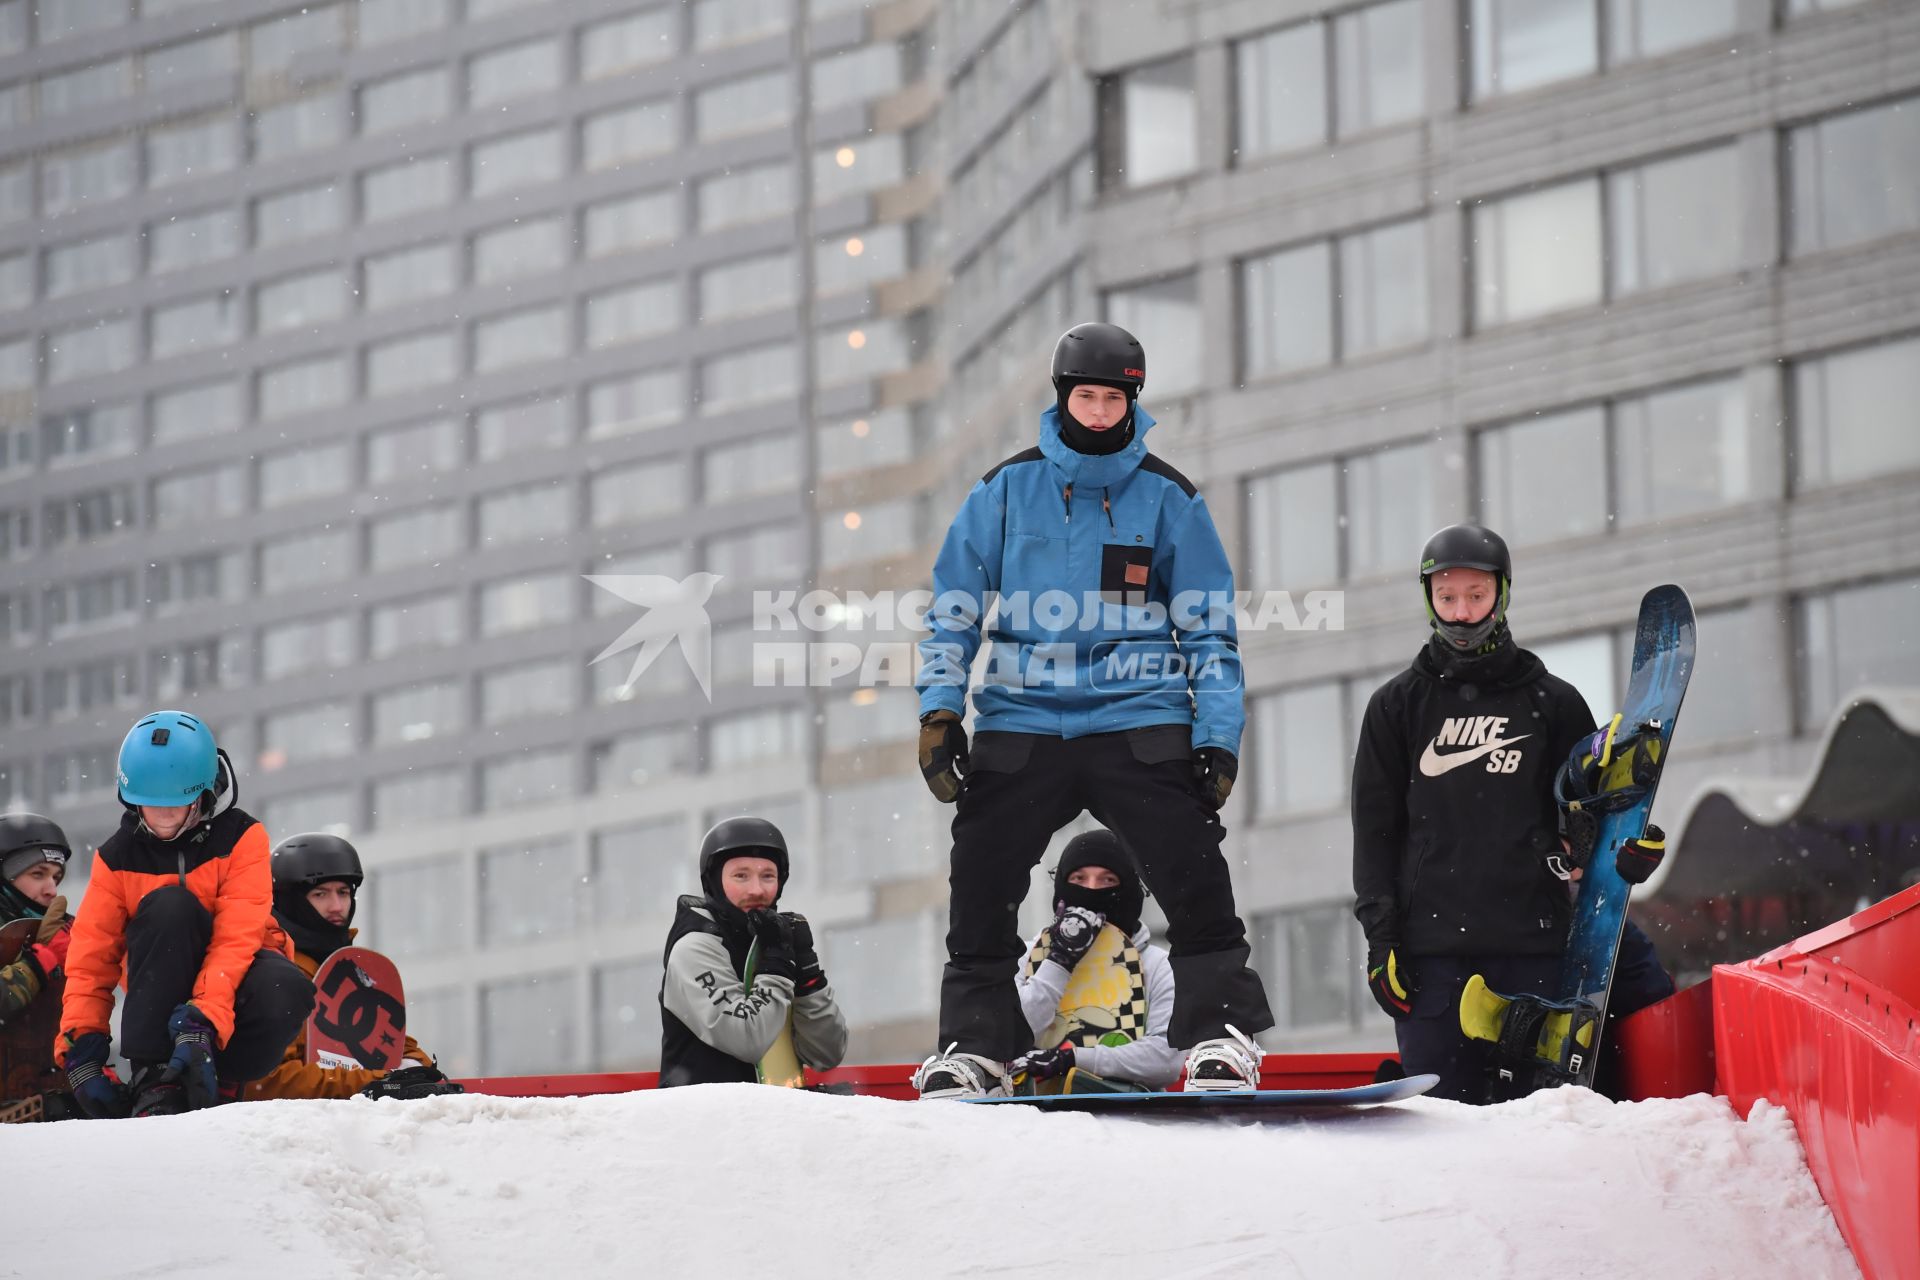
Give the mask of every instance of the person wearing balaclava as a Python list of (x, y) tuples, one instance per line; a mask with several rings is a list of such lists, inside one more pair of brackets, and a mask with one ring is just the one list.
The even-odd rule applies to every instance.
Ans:
[[(1476, 1104), (1493, 1101), (1494, 1045), (1468, 1039), (1460, 1028), (1458, 1000), (1469, 977), (1479, 973), (1492, 989), (1507, 994), (1551, 994), (1566, 943), (1582, 859), (1563, 837), (1554, 779), (1571, 754), (1595, 732), (1595, 718), (1580, 692), (1515, 642), (1506, 617), (1514, 583), (1510, 552), (1497, 532), (1461, 523), (1435, 532), (1422, 551), (1419, 579), (1430, 635), (1409, 666), (1372, 693), (1360, 728), (1351, 787), (1355, 911), (1366, 935), (1368, 991), (1394, 1024), (1403, 1072), (1442, 1077), (1428, 1095)], [(1629, 923), (1622, 943), (1612, 1006), (1618, 1013), (1645, 1006), (1674, 990), (1644, 934)], [(1621, 850), (1618, 867), (1630, 883), (1644, 880), (1661, 858), (1661, 834), (1652, 828)]]
[(1141, 922), (1145, 892), (1136, 864), (1112, 832), (1100, 828), (1072, 838), (1054, 870), (1054, 921), (1031, 942), (1027, 959), (1016, 978), (1022, 1009), (1035, 1037), (1035, 1049), (1012, 1063), (1011, 1072), (1040, 1092), (1092, 1092), (1117, 1088), (1164, 1090), (1180, 1075), (1185, 1055), (1167, 1043), (1176, 989), (1167, 950), (1150, 942), (1150, 932)]
[[(356, 847), (342, 837), (327, 833), (307, 833), (286, 838), (271, 853), (274, 921), (293, 943), (293, 960), (310, 979), (336, 950), (355, 944), (358, 932), (352, 925), (365, 877)], [(247, 1100), (348, 1098), (360, 1093), (373, 1098), (405, 1099), (465, 1091), (440, 1073), (433, 1057), (408, 1033), (399, 1066), (386, 1071), (346, 1065), (307, 1064), (307, 1029), (304, 1025), (276, 1068), (244, 1089)]]
[(843, 1061), (848, 1041), (848, 1026), (819, 960), (810, 923), (796, 912), (776, 910), (790, 874), (786, 837), (772, 821), (740, 815), (718, 822), (704, 837), (698, 862), (702, 894), (680, 896), (663, 952), (663, 977), (660, 992), (662, 1043), (659, 1084), (661, 1088), (704, 1083), (759, 1083), (760, 1065), (786, 1036), (799, 1066), (827, 1071)]

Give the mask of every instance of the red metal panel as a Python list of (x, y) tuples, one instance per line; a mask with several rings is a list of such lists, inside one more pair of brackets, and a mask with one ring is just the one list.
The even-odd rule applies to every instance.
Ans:
[(1619, 1081), (1624, 1099), (1632, 1101), (1658, 1097), (1682, 1097), (1697, 1093), (1715, 1094), (1714, 1033), (1712, 982), (1711, 978), (1620, 1020), (1610, 1032), (1619, 1061)]

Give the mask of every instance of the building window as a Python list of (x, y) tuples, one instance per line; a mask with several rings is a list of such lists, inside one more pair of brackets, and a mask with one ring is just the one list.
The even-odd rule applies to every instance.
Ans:
[(583, 223), (585, 250), (587, 257), (599, 257), (669, 242), (680, 234), (682, 194), (679, 190), (661, 190), (620, 197), (587, 206)]
[(777, 759), (799, 759), (805, 749), (805, 727), (802, 712), (791, 709), (777, 709), (717, 717), (707, 723), (706, 761), (710, 769), (721, 770)]
[(1616, 485), (1615, 510), (1622, 525), (1686, 515), (1745, 502), (1753, 496), (1751, 481), (1753, 440), (1744, 382), (1736, 377), (1686, 385), (1617, 401), (1613, 407), (1611, 451)]
[[(446, 592), (376, 607), (369, 612), (369, 657), (379, 660), (418, 650), (454, 646), (466, 638), (462, 597), (456, 592)], [(376, 706), (376, 730), (379, 722)]]
[(1472, 0), (1469, 22), (1473, 98), (1479, 100), (1564, 79), (1595, 73), (1599, 69), (1597, 0)]
[(479, 500), (479, 526), (481, 546), (491, 546), (563, 536), (571, 529), (573, 510), (571, 487), (563, 481), (509, 489), (484, 496)]
[(489, 318), (477, 324), (474, 332), (475, 372), (485, 373), (529, 363), (558, 360), (566, 355), (569, 348), (568, 313), (564, 305), (556, 304)]
[(243, 551), (190, 556), (151, 565), (147, 577), (147, 594), (157, 616), (166, 616), (203, 602), (230, 603), (245, 598), (251, 574), (246, 562), (249, 558)]
[(44, 256), (46, 297), (51, 300), (98, 288), (110, 287), (130, 282), (138, 272), (138, 247), (133, 235), (116, 234), (57, 246), (47, 250)]
[(472, 240), (475, 283), (481, 285), (557, 271), (565, 266), (570, 256), (570, 235), (564, 219), (557, 216), (519, 222), (480, 233)]
[(257, 162), (267, 162), (338, 144), (346, 136), (344, 107), (336, 97), (329, 95), (299, 99), (256, 110), (253, 116), (253, 159)]
[(797, 260), (790, 250), (738, 259), (704, 269), (698, 276), (699, 318), (704, 323), (794, 306), (797, 289)]
[(1108, 79), (1100, 88), (1101, 102), (1103, 177), (1108, 187), (1141, 187), (1194, 172), (1199, 167), (1196, 97), (1191, 57), (1181, 57), (1130, 69)]
[[(1323, 143), (1329, 135), (1325, 28), (1320, 21), (1309, 21), (1235, 43), (1234, 48), (1237, 100), (1237, 154), (1242, 160)], [(1186, 109), (1191, 132), (1191, 90), (1189, 86)]]
[(1795, 362), (1792, 377), (1795, 429), (1792, 459), (1794, 489), (1802, 491), (1879, 477), (1920, 467), (1920, 432), (1914, 429), (1911, 407), (1920, 402), (1920, 338), (1906, 338)]
[(578, 682), (573, 661), (564, 660), (528, 663), (483, 674), (480, 684), (481, 722), (490, 726), (536, 717), (562, 715), (574, 707)]
[(571, 573), (557, 572), (483, 584), (479, 591), (479, 634), (489, 637), (571, 622), (576, 614), (577, 580)]
[(236, 73), (240, 66), (238, 32), (226, 31), (206, 37), (185, 41), (149, 51), (142, 55), (142, 86), (147, 93), (155, 93), (182, 85), (211, 81)]
[(1342, 137), (1419, 118), (1425, 111), (1424, 40), (1420, 0), (1394, 0), (1342, 13), (1334, 19), (1336, 131)]
[(237, 430), (244, 425), (245, 413), (241, 385), (234, 379), (176, 388), (156, 394), (150, 403), (153, 442), (157, 445)]
[(511, 756), (483, 762), (481, 766), (481, 809), (491, 812), (548, 803), (569, 798), (577, 792), (574, 755), (570, 749), (561, 748), (548, 750), (530, 750)]
[(1424, 540), (1433, 523), (1431, 488), (1432, 446), (1425, 443), (1395, 447), (1347, 458), (1284, 469), (1251, 481), (1247, 492), (1251, 582), (1260, 589), (1308, 590), (1338, 581), (1393, 572), (1403, 561), (1406, 547)]
[(315, 619), (303, 619), (264, 627), (260, 634), (260, 672), (262, 681), (273, 681), (311, 671), (343, 668), (354, 661), (354, 620), (350, 617), (327, 617)]
[(269, 248), (339, 231), (345, 224), (346, 199), (344, 189), (333, 185), (315, 185), (259, 199), (254, 206), (255, 239), (258, 248)]
[(878, 281), (904, 275), (908, 270), (907, 238), (904, 226), (895, 224), (866, 228), (856, 235), (835, 237), (816, 243), (814, 252), (815, 290), (822, 295), (841, 293), (865, 287)]
[(594, 970), (596, 1033), (596, 1067), (603, 1072), (652, 1069), (658, 1066), (661, 1044), (661, 1012), (658, 997), (662, 967), (660, 960), (601, 965)]
[(149, 130), (146, 136), (147, 185), (155, 189), (194, 178), (205, 177), (232, 170), (239, 163), (239, 139), (237, 121), (225, 116)]
[(291, 833), (306, 832), (326, 832), (349, 837), (358, 817), (358, 795), (352, 787), (335, 787), (274, 797), (264, 802), (261, 820), (267, 830)]
[(418, 564), (441, 562), (464, 549), (466, 541), (465, 512), (461, 504), (446, 504), (380, 518), (369, 523), (369, 568), (377, 572)]
[(1425, 221), (1416, 220), (1387, 225), (1338, 239), (1339, 284), (1335, 293), (1342, 359), (1418, 344), (1428, 338), (1429, 326)]
[(49, 334), (47, 340), (46, 379), (50, 385), (120, 372), (131, 368), (136, 358), (136, 326), (131, 318), (119, 317), (88, 322), (76, 327)]
[(149, 356), (157, 360), (195, 351), (216, 349), (237, 342), (242, 335), (244, 309), (240, 295), (233, 290), (153, 310), (149, 315)]
[(1105, 319), (1131, 332), (1141, 343), (1147, 355), (1147, 377), (1142, 397), (1175, 396), (1193, 391), (1202, 384), (1202, 328), (1196, 278), (1189, 274), (1109, 291), (1105, 296)]
[(1610, 632), (1595, 632), (1528, 645), (1552, 673), (1574, 686), (1590, 709), (1601, 708), (1600, 714), (1611, 715), (1611, 709), (1619, 706), (1617, 672), (1624, 663), (1616, 663), (1615, 638)]
[(368, 482), (377, 485), (404, 479), (413, 479), (456, 468), (463, 462), (464, 451), (460, 423), (444, 419), (373, 432), (368, 438)]
[(787, 433), (706, 450), (701, 457), (702, 496), (705, 503), (729, 502), (746, 497), (794, 490), (800, 467), (800, 436), (796, 433)]
[(1737, 233), (1742, 211), (1739, 159), (1735, 147), (1727, 146), (1661, 160), (1607, 175), (1610, 294), (1614, 297), (1732, 272), (1740, 265), (1741, 239)]
[(1346, 799), (1349, 736), (1344, 727), (1344, 708), (1339, 681), (1296, 687), (1254, 699), (1251, 717), (1257, 765), (1255, 798), (1262, 820), (1334, 807)]
[(1917, 668), (1910, 639), (1920, 625), (1920, 578), (1910, 577), (1856, 585), (1801, 600), (1798, 643), (1804, 659), (1799, 732), (1818, 733), (1845, 697), (1863, 686), (1876, 684), (1913, 685)]
[(376, 900), (405, 904), (407, 928), (390, 930), (380, 938), (382, 949), (395, 956), (425, 956), (455, 951), (471, 943), (462, 860), (451, 855), (393, 865), (383, 863), (375, 873)]
[(49, 44), (78, 35), (127, 24), (131, 20), (129, 0), (40, 0), (36, 9), (36, 34), (40, 44)]
[(135, 187), (138, 162), (133, 141), (126, 139), (71, 148), (46, 155), (41, 161), (41, 193), (44, 215), (54, 217), (84, 207), (121, 199), (131, 194)]
[(365, 173), (360, 181), (364, 220), (377, 222), (445, 206), (452, 201), (454, 186), (452, 160), (445, 155), (422, 158), (411, 158)]
[(580, 36), (579, 61), (581, 79), (590, 81), (614, 76), (633, 69), (667, 60), (676, 52), (677, 21), (674, 6), (663, 5), (643, 12), (596, 23), (583, 29)]
[(111, 537), (134, 526), (134, 504), (132, 487), (127, 484), (80, 493), (43, 506), (41, 519), (43, 544), (49, 550), (71, 543), (83, 544)]
[(408, 686), (376, 694), (371, 701), (372, 744), (381, 748), (454, 735), (466, 727), (467, 715), (466, 691), (462, 681), (446, 680)]
[(820, 58), (813, 62), (809, 70), (811, 109), (816, 113), (884, 96), (898, 90), (902, 81), (901, 46), (891, 42), (869, 44), (852, 50)]
[[(581, 878), (575, 848), (571, 838), (561, 837), (482, 850), (479, 855), (483, 942), (489, 945), (571, 937), (578, 923), (577, 890)], [(553, 1010), (547, 1009), (534, 1025), (550, 1022)]]
[(791, 0), (695, 0), (692, 6), (692, 29), (694, 48), (710, 49), (770, 35), (786, 30), (789, 24)]
[(405, 248), (368, 258), (363, 266), (364, 304), (370, 312), (447, 294), (455, 288), (459, 270), (454, 246), (443, 241)]
[(359, 126), (363, 135), (373, 136), (445, 118), (452, 111), (452, 75), (446, 67), (431, 67), (384, 78), (366, 85), (359, 93)]
[(1795, 255), (1851, 245), (1920, 229), (1920, 201), (1909, 178), (1920, 168), (1920, 99), (1912, 99), (1837, 115), (1788, 131), (1787, 138), (1791, 193), (1790, 246)]
[(150, 664), (153, 697), (164, 701), (236, 686), (244, 682), (244, 673), (238, 645), (232, 639), (222, 638), (187, 642), (151, 651)]
[(672, 151), (680, 139), (678, 100), (669, 98), (626, 106), (586, 117), (581, 128), (583, 166), (590, 171), (609, 169)]
[(467, 76), (469, 107), (482, 109), (520, 98), (551, 91), (559, 86), (562, 73), (560, 47), (556, 39), (549, 38), (529, 41), (477, 55), (468, 61)]
[(476, 144), (471, 149), (470, 187), (472, 196), (482, 198), (526, 186), (557, 182), (563, 176), (565, 165), (564, 139), (558, 129), (540, 129)]
[(813, 203), (817, 206), (852, 195), (871, 193), (881, 187), (904, 181), (907, 173), (905, 148), (899, 134), (880, 134), (823, 148), (815, 152), (812, 161)]
[[(1548, 415), (1477, 433), (1475, 449), (1482, 520), (1516, 544), (1580, 536), (1606, 530), (1610, 508), (1604, 482), (1607, 458), (1604, 410), (1596, 406)], [(1550, 482), (1567, 474), (1588, 477), (1588, 482), (1576, 485)]]
[(775, 524), (746, 530), (713, 535), (704, 542), (701, 563), (708, 570), (722, 576), (727, 585), (773, 582), (799, 574), (801, 567), (801, 542), (798, 528), (790, 524)]
[(268, 714), (262, 718), (259, 766), (265, 771), (275, 771), (290, 763), (343, 757), (352, 753), (358, 744), (353, 722), (352, 704), (344, 700), (288, 709)]
[(164, 223), (151, 224), (148, 229), (148, 263), (150, 271), (159, 272), (185, 269), (226, 259), (238, 253), (241, 247), (242, 231), (239, 215), (233, 210), (219, 209), (196, 215), (179, 217)]
[(465, 817), (468, 811), (466, 770), (461, 766), (435, 768), (404, 769), (383, 777), (373, 785), (370, 826), (381, 829), (433, 822), (444, 822)]
[(1589, 178), (1474, 205), (1472, 212), (1473, 258), (1476, 290), (1475, 319), (1481, 327), (1599, 303), (1602, 296), (1599, 181)]
[(352, 531), (340, 529), (327, 529), (291, 535), (263, 543), (260, 554), (260, 582), (262, 591), (269, 594), (320, 586), (345, 580), (358, 570), (358, 560)]
[(687, 468), (682, 460), (637, 463), (598, 471), (589, 481), (591, 518), (593, 525), (601, 528), (649, 520), (682, 510), (686, 504)]
[(53, 468), (110, 457), (125, 456), (136, 451), (140, 443), (137, 413), (131, 404), (80, 407), (44, 419), (41, 428), (41, 455), (47, 466)]
[[(1249, 380), (1331, 363), (1333, 356), (1333, 297), (1331, 245), (1319, 242), (1249, 259), (1241, 265), (1243, 377)], [(1149, 358), (1149, 374), (1157, 379), (1156, 361)], [(1192, 385), (1197, 385), (1199, 369), (1192, 370)]]
[(670, 278), (639, 282), (588, 296), (585, 309), (586, 346), (596, 350), (665, 333), (682, 325), (680, 280)]
[(569, 443), (572, 437), (570, 403), (564, 395), (550, 395), (530, 400), (490, 407), (479, 412), (475, 419), (477, 460), (485, 462), (516, 454), (562, 449)]
[(1700, 661), (1692, 673), (1685, 700), (1687, 744), (1728, 741), (1754, 737), (1764, 729), (1768, 700), (1753, 696), (1756, 688), (1785, 688), (1786, 673), (1777, 670), (1777, 659), (1768, 654), (1759, 638), (1775, 626), (1772, 601), (1760, 606), (1750, 604), (1701, 612), (1697, 622), (1697, 648)]
[(577, 1023), (577, 984), (573, 974), (556, 972), (522, 979), (487, 983), (481, 988), (484, 1070), (491, 1075), (509, 1075), (572, 1070), (578, 1063), (582, 1038)]
[(1697, 0), (1682, 5), (1656, 0), (1608, 0), (1608, 61), (1611, 66), (1635, 59), (1656, 56), (1735, 34), (1738, 29), (1739, 0)]
[(337, 354), (314, 357), (288, 363), (264, 371), (258, 375), (258, 415), (265, 420), (334, 408), (346, 402), (350, 392), (348, 367), (345, 357)]
[(348, 285), (344, 275), (336, 266), (281, 279), (259, 286), (255, 295), (256, 321), (262, 334), (318, 327), (344, 317), (348, 307)]
[(309, 52), (342, 47), (345, 39), (345, 7), (337, 4), (305, 8), (287, 16), (258, 23), (248, 31), (248, 72), (256, 77), (289, 71), (298, 58)]
[(688, 772), (694, 757), (690, 733), (683, 725), (635, 731), (595, 745), (590, 754), (594, 791), (599, 792), (643, 787), (668, 777)]
[(128, 571), (96, 575), (57, 585), (44, 593), (44, 617), (49, 641), (69, 636), (112, 629), (135, 622), (140, 605), (133, 574)]
[[(673, 816), (594, 832), (590, 839), (589, 897), (594, 905), (594, 920), (603, 927), (619, 928), (649, 916), (664, 916), (671, 911), (677, 888), (686, 882), (685, 851), (688, 843), (687, 822), (683, 817)], [(680, 740), (682, 753), (686, 750), (684, 730), (669, 731)]]
[(271, 455), (261, 460), (259, 474), (259, 502), (264, 509), (346, 492), (351, 487), (353, 478), (352, 451), (348, 443), (333, 443)]
[(778, 343), (740, 350), (732, 354), (715, 356), (702, 362), (699, 369), (699, 404), (702, 414), (718, 414), (793, 396), (798, 390), (798, 352), (791, 343)]
[(1331, 903), (1261, 914), (1249, 921), (1261, 968), (1278, 997), (1276, 1013), (1279, 1025), (1291, 1033), (1342, 1031), (1358, 1025), (1363, 1011), (1372, 1004), (1362, 996), (1366, 944), (1348, 903)]
[(705, 178), (696, 187), (695, 200), (699, 230), (705, 232), (791, 214), (795, 203), (792, 166), (785, 162), (740, 169)]
[(236, 463), (173, 473), (153, 482), (151, 493), (150, 526), (156, 530), (190, 527), (201, 522), (229, 518), (244, 512), (249, 504), (245, 464)]
[(721, 83), (697, 91), (694, 97), (694, 117), (696, 138), (702, 142), (783, 126), (791, 119), (793, 90), (789, 71), (783, 68)]

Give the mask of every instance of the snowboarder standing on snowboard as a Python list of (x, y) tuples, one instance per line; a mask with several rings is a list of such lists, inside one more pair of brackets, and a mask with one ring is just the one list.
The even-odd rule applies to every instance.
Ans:
[[(1474, 1103), (1490, 1102), (1495, 1046), (1468, 1039), (1459, 1027), (1458, 996), (1476, 972), (1499, 993), (1549, 995), (1556, 980), (1572, 914), (1554, 780), (1564, 761), (1595, 732), (1594, 717), (1579, 692), (1515, 642), (1507, 623), (1513, 568), (1504, 539), (1483, 527), (1461, 524), (1440, 530), (1426, 543), (1419, 575), (1433, 634), (1409, 667), (1371, 695), (1360, 732), (1351, 788), (1356, 914), (1367, 936), (1367, 984), (1377, 1003), (1393, 1018), (1403, 1070), (1442, 1077), (1429, 1096)], [(1629, 923), (1621, 951), (1624, 1004), (1639, 1007), (1672, 992), (1645, 936)], [(1620, 851), (1621, 875), (1642, 882), (1661, 858), (1659, 833), (1652, 830)], [(1666, 985), (1649, 999), (1636, 989)]]
[(53, 1066), (54, 1036), (64, 984), (64, 966), (73, 927), (60, 888), (71, 853), (65, 832), (48, 818), (29, 813), (0, 815), (0, 925), (22, 920), (35, 922), (32, 936), (12, 962), (0, 967), (0, 1112), (9, 1105), (38, 1098), (40, 1119), (62, 1119), (74, 1113), (64, 1078)]
[(1034, 1082), (1059, 1081), (1064, 1092), (1103, 1091), (1112, 1086), (1163, 1091), (1179, 1077), (1184, 1057), (1166, 1041), (1175, 999), (1174, 979), (1165, 948), (1150, 943), (1150, 932), (1141, 922), (1145, 893), (1136, 865), (1111, 832), (1096, 829), (1074, 837), (1063, 852), (1054, 873), (1055, 919), (1033, 942), (1015, 983), (1037, 1047), (1012, 1064), (1011, 1073)]
[[(264, 828), (238, 806), (235, 773), (208, 725), (185, 713), (164, 710), (138, 720), (123, 741), (118, 758), (118, 794), (126, 811), (119, 828), (97, 851), (68, 952), (58, 1057), (80, 1107), (92, 1118), (176, 1113), (235, 1099), (243, 1083), (269, 1072), (314, 1006), (314, 986), (273, 942), (285, 943), (272, 926), (268, 838)], [(123, 973), (122, 1043), (133, 1069), (129, 1088), (109, 1072), (109, 1025)], [(216, 804), (232, 791), (225, 810)]]
[[(786, 838), (771, 821), (745, 816), (725, 819), (706, 833), (698, 860), (702, 894), (680, 896), (664, 952), (660, 1088), (703, 1083), (756, 1083), (760, 1061), (789, 1048), (799, 1065), (825, 1071), (839, 1065), (845, 1054), (849, 1030), (817, 957), (811, 926), (801, 914), (775, 910), (790, 873)], [(751, 983), (745, 978), (750, 952), (755, 960)]]
[[(1085, 810), (1139, 854), (1142, 875), (1168, 917), (1171, 964), (1182, 994), (1168, 1029), (1169, 1042), (1188, 1052), (1188, 1088), (1254, 1088), (1259, 1054), (1247, 1037), (1273, 1024), (1234, 903), (1219, 812), (1233, 785), (1244, 718), (1231, 567), (1197, 488), (1145, 448), (1153, 420), (1138, 404), (1147, 366), (1141, 344), (1117, 325), (1079, 324), (1059, 340), (1052, 363), (1057, 402), (1041, 416), (1039, 444), (1000, 463), (973, 485), (934, 564), (930, 636), (921, 642), (919, 764), (934, 797), (953, 804), (949, 929), (936, 1052), (915, 1075), (922, 1098), (994, 1095), (1008, 1089), (1006, 1065), (1033, 1044), (1013, 978), (1023, 952), (1016, 916), (1031, 872), (1054, 833)], [(995, 602), (990, 668), (975, 696), (975, 736), (970, 744), (961, 720), (988, 610)]]
[[(274, 920), (293, 943), (293, 960), (311, 981), (334, 951), (354, 944), (358, 931), (351, 926), (364, 876), (358, 851), (346, 838), (324, 833), (309, 833), (286, 838), (271, 854)], [(359, 1093), (374, 1098), (410, 1098), (465, 1092), (462, 1086), (447, 1079), (410, 1033), (405, 1039), (401, 1064), (388, 1070), (307, 1064), (307, 1028), (303, 1025), (276, 1068), (246, 1088), (247, 1100), (347, 1098)]]

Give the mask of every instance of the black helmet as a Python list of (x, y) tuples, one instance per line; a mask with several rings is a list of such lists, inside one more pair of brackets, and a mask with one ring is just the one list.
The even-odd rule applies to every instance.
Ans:
[(68, 839), (61, 827), (46, 817), (31, 813), (10, 813), (0, 816), (0, 882), (7, 882), (41, 862), (52, 862), (64, 867), (72, 857)]
[(784, 836), (776, 825), (764, 819), (737, 815), (720, 821), (704, 837), (700, 851), (699, 868), (702, 888), (710, 898), (723, 903), (726, 899), (720, 885), (720, 871), (730, 858), (740, 856), (764, 857), (775, 863), (780, 885), (784, 889), (789, 873), (788, 851)]
[(1062, 336), (1056, 346), (1052, 364), (1052, 380), (1058, 394), (1064, 396), (1076, 385), (1091, 383), (1115, 387), (1126, 392), (1130, 399), (1137, 399), (1144, 387), (1145, 369), (1144, 348), (1133, 335), (1118, 326), (1100, 322), (1089, 322), (1074, 326)]
[[(1476, 649), (1488, 643), (1504, 624), (1511, 590), (1511, 557), (1504, 539), (1488, 528), (1469, 524), (1454, 524), (1431, 535), (1422, 553), (1420, 577), (1430, 624), (1456, 649)], [(1468, 624), (1443, 621), (1433, 611), (1430, 579), (1434, 573), (1457, 567), (1492, 572), (1498, 581), (1496, 605), (1483, 620)]]
[(365, 879), (359, 856), (354, 846), (344, 838), (326, 833), (307, 833), (288, 837), (275, 847), (271, 856), (272, 875), (275, 886), (296, 886), (303, 890), (331, 881), (344, 881), (357, 890)]

